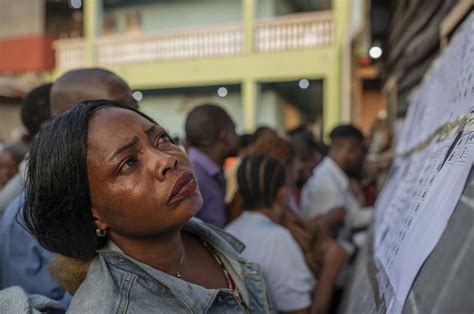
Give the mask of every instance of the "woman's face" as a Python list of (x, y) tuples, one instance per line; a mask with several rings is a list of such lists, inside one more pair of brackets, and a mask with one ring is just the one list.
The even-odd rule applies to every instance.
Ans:
[(89, 124), (87, 163), (93, 215), (99, 228), (108, 230), (110, 238), (137, 238), (150, 237), (177, 230), (201, 208), (202, 200), (190, 161), (182, 150), (171, 142), (164, 129), (133, 112), (122, 108), (106, 107), (96, 111)]

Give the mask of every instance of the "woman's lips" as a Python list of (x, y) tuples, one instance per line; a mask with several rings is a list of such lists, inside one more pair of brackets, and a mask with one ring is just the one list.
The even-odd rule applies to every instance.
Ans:
[(197, 188), (197, 183), (194, 176), (191, 172), (185, 172), (179, 176), (174, 185), (169, 199), (167, 204), (172, 204), (177, 202), (187, 197), (195, 192)]

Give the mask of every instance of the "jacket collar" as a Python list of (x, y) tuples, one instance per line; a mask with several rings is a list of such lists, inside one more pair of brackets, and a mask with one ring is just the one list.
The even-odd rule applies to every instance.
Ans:
[[(127, 255), (117, 246), (112, 241), (107, 246), (97, 251), (109, 263), (119, 268), (137, 274), (148, 287), (157, 293), (166, 294), (170, 293), (180, 301), (184, 305), (197, 313), (203, 313), (207, 311), (213, 303), (219, 291), (215, 289), (207, 289), (201, 286), (186, 282), (171, 275), (167, 274), (137, 260)], [(245, 262), (238, 254), (246, 247), (234, 237), (215, 227), (206, 224), (196, 218), (193, 218), (184, 225), (183, 230), (194, 234), (231, 259), (241, 263)]]

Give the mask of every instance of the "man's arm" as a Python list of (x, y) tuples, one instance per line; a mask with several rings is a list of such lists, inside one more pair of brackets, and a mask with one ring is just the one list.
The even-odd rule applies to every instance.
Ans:
[(332, 240), (328, 245), (327, 249), (324, 255), (324, 262), (322, 271), (316, 289), (315, 288), (311, 312), (312, 314), (321, 313), (328, 313), (332, 299), (335, 283), (340, 272), (346, 263), (348, 257), (344, 249)]
[(280, 313), (289, 314), (321, 314), (328, 313), (330, 309), (330, 305), (332, 300), (334, 288), (339, 273), (344, 266), (347, 260), (347, 255), (343, 249), (338, 244), (333, 241), (331, 241), (328, 245), (324, 258), (324, 265), (317, 285), (312, 295), (312, 303), (310, 307), (303, 309), (294, 311), (282, 312)]
[(346, 210), (341, 207), (331, 208), (327, 213), (314, 218), (312, 223), (318, 223), (326, 230), (331, 234), (336, 234), (339, 229), (343, 226), (345, 222)]

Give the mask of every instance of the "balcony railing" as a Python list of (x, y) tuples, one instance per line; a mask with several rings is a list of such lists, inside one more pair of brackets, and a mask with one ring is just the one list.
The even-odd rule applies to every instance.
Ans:
[(171, 60), (203, 58), (207, 57), (235, 55), (242, 52), (242, 28), (239, 26), (226, 26), (218, 28), (202, 29), (193, 31), (169, 33), (167, 34), (160, 33), (156, 34), (137, 34), (117, 35), (104, 37), (97, 41), (97, 60), (99, 64), (112, 64), (132, 62), (166, 61)]
[(83, 67), (87, 65), (87, 42), (83, 39), (65, 39), (63, 40), (58, 40), (53, 43), (53, 45), (55, 52), (55, 57), (56, 67), (63, 68), (76, 68)]
[[(105, 36), (97, 39), (95, 50), (98, 65), (108, 65), (128, 63), (140, 63), (192, 59), (211, 57), (224, 57), (242, 54), (244, 50), (244, 34), (242, 25), (232, 25), (207, 28), (201, 28), (197, 30), (149, 34), (139, 33)], [(334, 25), (332, 12), (316, 12), (310, 13), (295, 14), (256, 22), (254, 32), (254, 52), (267, 52), (322, 47), (332, 45), (334, 38)], [(75, 68), (85, 66), (87, 46), (84, 39), (76, 39), (72, 40), (57, 40), (54, 45), (56, 52), (56, 65), (60, 68)]]
[(286, 16), (257, 22), (254, 35), (255, 39), (254, 44), (256, 52), (276, 51), (329, 46), (332, 44), (334, 36), (334, 28), (332, 12), (320, 12), (296, 14)]

